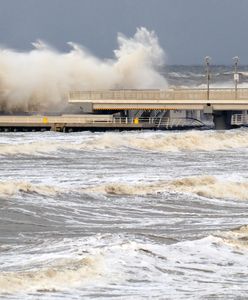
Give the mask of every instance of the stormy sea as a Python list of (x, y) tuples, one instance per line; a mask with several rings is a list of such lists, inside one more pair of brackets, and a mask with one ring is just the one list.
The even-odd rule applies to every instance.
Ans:
[[(248, 128), (242, 128), (228, 131), (198, 130), (173, 131), (93, 132), (58, 133), (52, 132), (0, 132), (0, 299), (197, 299), (247, 299), (248, 289), (248, 221), (247, 217), (248, 201)], [(203, 86), (205, 82), (205, 72), (203, 67), (170, 66), (163, 73), (170, 86)], [(212, 67), (212, 85), (232, 86), (232, 67)], [(240, 68), (242, 87), (247, 84), (248, 67)]]

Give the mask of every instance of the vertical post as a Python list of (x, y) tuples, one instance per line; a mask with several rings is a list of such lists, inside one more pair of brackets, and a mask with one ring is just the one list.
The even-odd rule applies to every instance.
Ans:
[(211, 99), (210, 98), (210, 67), (209, 69), (210, 65), (211, 57), (207, 56), (205, 58), (206, 71), (207, 81), (207, 100)]
[(237, 100), (238, 88), (239, 77), (238, 70), (238, 66), (239, 58), (240, 57), (236, 56), (234, 58), (233, 56), (234, 64), (234, 76), (235, 92), (235, 100)]

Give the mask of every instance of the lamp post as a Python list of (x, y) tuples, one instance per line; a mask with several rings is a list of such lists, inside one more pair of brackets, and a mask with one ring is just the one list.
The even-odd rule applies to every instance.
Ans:
[(234, 76), (235, 92), (235, 99), (237, 99), (238, 87), (239, 78), (238, 69), (239, 58), (240, 57), (237, 56), (233, 57), (234, 65)]
[(211, 57), (207, 56), (205, 58), (206, 71), (207, 79), (207, 100), (209, 100), (210, 96), (210, 67), (209, 69), (210, 65)]

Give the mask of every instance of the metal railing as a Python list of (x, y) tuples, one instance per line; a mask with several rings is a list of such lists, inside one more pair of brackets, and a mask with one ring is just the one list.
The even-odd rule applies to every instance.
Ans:
[(124, 128), (132, 127), (133, 128), (162, 128), (172, 128), (188, 126), (202, 126), (203, 124), (199, 121), (194, 119), (184, 118), (155, 117), (137, 118), (106, 116), (103, 115), (94, 117), (94, 115), (86, 117), (82, 115), (77, 117), (69, 116), (44, 116), (40, 115), (38, 116), (0, 116), (0, 126), (33, 126), (42, 126), (46, 127), (53, 126), (64, 127), (69, 126), (84, 127), (90, 125), (94, 125), (96, 128), (98, 124), (101, 127), (112, 125), (108, 127), (120, 127), (119, 125)]
[(247, 125), (248, 123), (248, 115), (240, 114), (234, 114), (232, 115), (231, 124), (234, 125), (240, 126), (243, 125)]
[(140, 118), (114, 117), (112, 121), (113, 124), (127, 124), (146, 125), (150, 125), (150, 127), (155, 128), (171, 128), (189, 126), (195, 126), (195, 127), (204, 125), (202, 122), (196, 119), (184, 118), (174, 118), (164, 117), (158, 118), (156, 117)]
[[(88, 91), (73, 91), (69, 93), (69, 102), (75, 100), (111, 100), (175, 100), (208, 100), (208, 94), (206, 89), (169, 89), (167, 90), (116, 90)], [(229, 88), (216, 88), (210, 90), (209, 97), (210, 100), (225, 100), (244, 99), (248, 99), (248, 89), (244, 88), (245, 89), (241, 88), (237, 90)]]

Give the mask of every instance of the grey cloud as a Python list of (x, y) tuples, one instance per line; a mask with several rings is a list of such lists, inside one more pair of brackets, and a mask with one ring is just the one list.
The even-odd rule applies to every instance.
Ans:
[(39, 38), (62, 50), (66, 49), (68, 40), (82, 44), (95, 54), (101, 57), (111, 57), (116, 46), (116, 36), (119, 31), (130, 36), (136, 31), (136, 27), (143, 26), (156, 31), (161, 44), (168, 56), (168, 64), (201, 64), (204, 56), (209, 55), (213, 57), (213, 62), (217, 64), (224, 64), (231, 63), (231, 58), (235, 55), (240, 55), (242, 64), (248, 64), (248, 42), (246, 36), (246, 29), (248, 25), (247, 13), (248, 9), (248, 1), (243, 0), (109, 0), (0, 0), (0, 44), (6, 46), (22, 50), (31, 48), (31, 43)]

